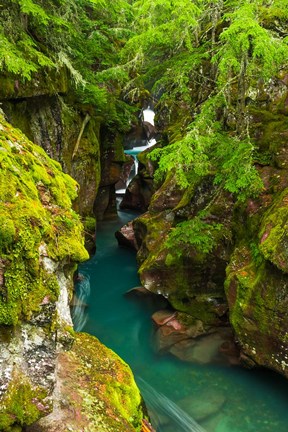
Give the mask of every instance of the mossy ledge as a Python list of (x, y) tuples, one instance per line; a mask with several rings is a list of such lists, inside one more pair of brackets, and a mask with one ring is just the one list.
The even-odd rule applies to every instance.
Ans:
[(28, 432), (63, 432), (67, 430), (97, 432), (140, 432), (143, 415), (141, 397), (129, 366), (113, 352), (100, 343), (98, 339), (85, 333), (76, 333), (73, 348), (69, 351), (63, 352), (58, 356), (57, 377), (57, 386), (54, 395), (56, 399), (54, 403), (55, 410), (49, 415), (27, 429)]
[(34, 312), (39, 312), (41, 303), (46, 296), (51, 303), (58, 298), (59, 286), (54, 272), (50, 271), (45, 262), (47, 258), (64, 263), (68, 265), (86, 260), (89, 256), (83, 244), (82, 225), (78, 215), (71, 209), (72, 203), (77, 194), (77, 183), (69, 176), (63, 173), (59, 164), (48, 157), (44, 150), (32, 143), (18, 130), (13, 128), (0, 116), (0, 203), (1, 239), (0, 246), (2, 267), (0, 310), (0, 325), (15, 325), (22, 319), (30, 319)]

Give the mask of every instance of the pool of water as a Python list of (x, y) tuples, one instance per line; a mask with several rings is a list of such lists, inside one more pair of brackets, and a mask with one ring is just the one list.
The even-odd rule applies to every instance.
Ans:
[[(152, 338), (153, 330), (151, 317), (155, 306), (142, 301), (125, 296), (126, 292), (140, 284), (136, 269), (135, 253), (131, 250), (119, 247), (114, 235), (115, 231), (135, 215), (128, 213), (119, 213), (119, 220), (101, 223), (97, 235), (97, 254), (78, 268), (83, 278), (78, 283), (78, 291), (88, 304), (81, 322), (83, 330), (98, 337), (102, 342), (120, 355), (131, 367), (148, 407), (154, 427), (160, 432), (198, 432), (202, 431), (213, 432), (288, 432), (288, 382), (281, 377), (266, 370), (250, 371), (235, 367), (222, 367), (218, 365), (205, 365), (185, 363), (169, 355), (160, 355), (153, 350)], [(85, 299), (85, 293), (89, 293), (89, 299)]]

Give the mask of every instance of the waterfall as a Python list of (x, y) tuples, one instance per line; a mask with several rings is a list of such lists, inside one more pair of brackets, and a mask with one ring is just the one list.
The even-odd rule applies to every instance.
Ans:
[(148, 106), (147, 108), (142, 111), (142, 121), (145, 122), (149, 123), (154, 126), (154, 122), (155, 112)]
[[(145, 132), (145, 141), (142, 136), (140, 137), (138, 131), (138, 135), (133, 135), (130, 142), (128, 141), (128, 148), (124, 150), (124, 153), (133, 157), (134, 162), (129, 174), (125, 179), (121, 178), (117, 183), (115, 187), (116, 194), (121, 196), (125, 195), (126, 189), (128, 188), (129, 184), (133, 178), (138, 174), (138, 168), (139, 164), (138, 159), (138, 154), (143, 151), (156, 144), (155, 135), (154, 119), (155, 115), (154, 111), (149, 106), (145, 109), (142, 109), (139, 117), (141, 120), (143, 130), (142, 133)], [(131, 142), (133, 146), (131, 149)], [(140, 145), (136, 145), (140, 143)]]
[(124, 153), (133, 157), (134, 161), (134, 165), (132, 169), (131, 170), (129, 177), (127, 181), (126, 188), (130, 182), (132, 178), (138, 174), (138, 167), (139, 163), (137, 155), (141, 152), (156, 144), (156, 141), (153, 137), (152, 139), (148, 141), (147, 145), (139, 147), (133, 147), (132, 149), (128, 150), (124, 150)]
[(161, 419), (163, 416), (169, 419), (171, 426), (175, 427), (175, 431), (180, 432), (206, 432), (197, 422), (168, 397), (157, 391), (141, 378), (137, 377), (137, 382), (148, 408), (149, 414), (151, 418), (153, 426), (156, 428), (157, 432), (165, 432), (165, 426), (161, 426)]
[(74, 326), (75, 331), (81, 331), (85, 325), (87, 320), (87, 316), (86, 309), (88, 301), (90, 294), (90, 277), (87, 275), (79, 274), (76, 289), (76, 294), (74, 294), (73, 303), (71, 307), (71, 311), (72, 319)]

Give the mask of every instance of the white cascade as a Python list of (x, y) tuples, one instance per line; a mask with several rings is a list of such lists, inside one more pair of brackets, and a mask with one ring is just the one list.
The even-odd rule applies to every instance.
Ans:
[(148, 408), (149, 415), (151, 418), (152, 423), (158, 432), (165, 432), (166, 425), (161, 427), (161, 418), (163, 422), (163, 417), (169, 418), (169, 422), (176, 432), (207, 432), (197, 422), (168, 397), (157, 391), (154, 388), (141, 378), (137, 378), (137, 382)]
[(72, 312), (71, 313), (75, 331), (81, 331), (84, 327), (86, 323), (87, 319), (86, 306), (87, 308), (88, 299), (90, 295), (90, 277), (87, 275), (79, 274), (79, 280), (77, 284), (76, 290), (76, 294), (74, 296), (74, 302), (71, 308)]

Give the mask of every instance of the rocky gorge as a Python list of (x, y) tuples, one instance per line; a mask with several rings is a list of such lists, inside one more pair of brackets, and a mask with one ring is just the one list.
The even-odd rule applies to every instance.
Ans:
[[(242, 1), (238, 8), (220, 1), (206, 12), (192, 2), (186, 2), (189, 14), (176, 13), (168, 1), (150, 14), (136, 3), (134, 36), (124, 29), (132, 26), (131, 2), (65, 2), (27, 2), (6, 0), (0, 10), (4, 44), (0, 74), (0, 250), (0, 431), (151, 431), (142, 398), (129, 366), (94, 337), (74, 331), (71, 315), (77, 266), (95, 252), (96, 221), (114, 218), (117, 212), (116, 192), (118, 181), (126, 182), (133, 162), (124, 150), (136, 144), (145, 144), (152, 130), (157, 134), (157, 145), (138, 154), (139, 171), (128, 186), (121, 204), (122, 209), (135, 210), (142, 213), (116, 233), (119, 244), (136, 249), (141, 286), (137, 292), (138, 300), (154, 294), (164, 307), (153, 313), (155, 347), (160, 352), (168, 352), (187, 362), (265, 367), (288, 377), (287, 209), (288, 191), (288, 84), (287, 65), (284, 60), (269, 72), (264, 57), (254, 53), (261, 35), (274, 53), (267, 35), (270, 31), (275, 41), (282, 40), (287, 19), (280, 1), (270, 6), (257, 2), (257, 14), (250, 3)], [(229, 32), (244, 17), (250, 24), (247, 44), (235, 49), (232, 65), (238, 63), (234, 70), (222, 65)], [(155, 129), (139, 123), (139, 113), (152, 102), (155, 106)], [(281, 61), (282, 50), (275, 53)], [(156, 24), (149, 21), (154, 13)]]
[[(140, 278), (145, 289), (166, 298), (174, 310), (165, 321), (156, 321), (160, 331), (165, 333), (165, 325), (170, 324), (169, 336), (173, 340), (164, 342), (173, 351), (178, 351), (179, 341), (189, 346), (203, 336), (221, 332), (231, 325), (237, 345), (231, 346), (231, 354), (239, 351), (239, 362), (247, 366), (265, 366), (287, 376), (287, 279), (286, 264), (287, 206), (287, 125), (287, 107), (288, 93), (286, 76), (284, 72), (278, 79), (271, 82), (270, 86), (260, 92), (248, 109), (249, 127), (258, 146), (258, 155), (255, 161), (257, 170), (263, 182), (263, 188), (260, 196), (238, 203), (232, 195), (214, 186), (212, 177), (208, 175), (202, 177), (187, 189), (181, 191), (171, 174), (160, 187), (150, 194), (149, 204), (145, 205), (146, 212), (117, 233), (119, 243), (129, 245), (137, 251)], [(195, 219), (205, 209), (205, 221), (222, 224), (218, 229), (207, 228), (214, 244), (211, 250), (202, 252), (198, 247), (179, 242), (176, 251), (167, 244), (168, 235), (180, 221)], [(147, 193), (145, 182), (153, 177), (153, 163), (149, 158), (150, 149), (139, 155), (140, 167), (138, 176), (134, 178), (127, 192), (128, 207), (138, 209), (136, 197), (131, 198), (133, 191), (139, 191), (140, 198)], [(163, 125), (163, 135), (168, 136), (173, 124)], [(178, 324), (172, 325), (175, 317), (179, 317)], [(191, 329), (183, 336), (183, 327), (187, 328)], [(231, 333), (225, 343), (230, 345)], [(220, 353), (225, 344), (219, 344)], [(179, 355), (189, 357), (185, 351)]]

